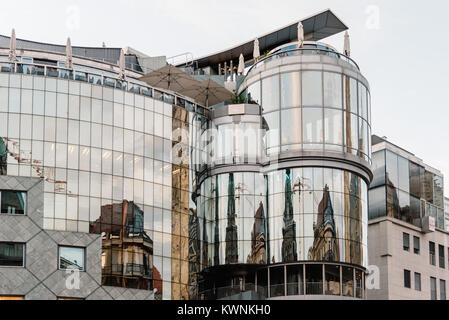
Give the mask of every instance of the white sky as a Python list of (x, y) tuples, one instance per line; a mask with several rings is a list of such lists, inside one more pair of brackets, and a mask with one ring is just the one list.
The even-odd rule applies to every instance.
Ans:
[[(73, 46), (100, 46), (103, 41), (108, 46), (121, 47), (130, 46), (151, 56), (164, 55), (168, 57), (190, 51), (197, 57), (216, 52), (246, 41), (325, 9), (329, 8), (350, 28), (352, 57), (358, 63), (371, 86), (373, 115), (373, 132), (381, 136), (387, 136), (390, 141), (414, 153), (428, 164), (442, 171), (447, 177), (445, 181), (446, 195), (449, 195), (449, 112), (447, 107), (449, 66), (449, 42), (445, 41), (448, 28), (446, 17), (449, 6), (448, 1), (396, 0), (283, 0), (271, 1), (249, 0), (192, 0), (188, 1), (160, 0), (82, 0), (64, 1), (42, 0), (37, 1), (21, 0), (20, 10), (13, 1), (5, 1), (0, 12), (0, 33), (8, 35), (14, 26), (18, 38), (60, 44), (65, 44), (67, 36), (71, 37)], [(341, 50), (343, 46), (343, 33), (324, 41)]]

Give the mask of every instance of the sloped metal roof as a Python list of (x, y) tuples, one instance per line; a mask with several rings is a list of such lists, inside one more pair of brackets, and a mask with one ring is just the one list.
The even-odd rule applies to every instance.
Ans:
[[(339, 33), (348, 29), (348, 28), (329, 8), (310, 17), (300, 20), (304, 28), (305, 39), (311, 41), (317, 41)], [(217, 53), (196, 59), (199, 68), (203, 68), (209, 66), (215, 66), (221, 63), (232, 61), (237, 62), (240, 54), (244, 55), (245, 60), (252, 60), (254, 38), (247, 42), (226, 50), (221, 51)], [(258, 37), (261, 55), (281, 45), (292, 42), (297, 40), (297, 33), (298, 21), (262, 36)], [(183, 64), (177, 65), (182, 66)]]

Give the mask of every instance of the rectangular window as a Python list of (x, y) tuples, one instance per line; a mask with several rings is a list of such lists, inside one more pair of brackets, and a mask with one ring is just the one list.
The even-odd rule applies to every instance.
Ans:
[(0, 191), (1, 196), (0, 200), (1, 206), (1, 214), (24, 215), (26, 214), (26, 192), (6, 191)]
[(25, 249), (24, 251), (25, 246), (24, 244), (14, 243), (8, 243), (0, 243), (0, 266), (11, 267), (24, 267), (24, 259)]
[(418, 255), (420, 254), (420, 238), (415, 236), (414, 239), (414, 253)]
[(415, 273), (415, 290), (417, 291), (421, 291), (421, 274), (419, 273)]
[(411, 288), (411, 272), (408, 270), (404, 270), (404, 287), (407, 288)]
[(406, 233), (403, 233), (403, 250), (405, 251), (409, 251), (410, 249), (410, 235)]
[(436, 278), (431, 277), (430, 280), (431, 299), (432, 300), (437, 300)]
[(429, 254), (430, 264), (435, 266), (436, 264), (435, 247), (435, 243), (431, 242), (429, 242)]
[(446, 300), (446, 281), (444, 280), (440, 280), (440, 300)]
[(59, 249), (59, 268), (62, 270), (72, 269), (81, 271), (85, 271), (85, 248), (65, 247), (61, 246)]
[(445, 250), (444, 246), (440, 245), (439, 246), (439, 264), (440, 268), (445, 268)]

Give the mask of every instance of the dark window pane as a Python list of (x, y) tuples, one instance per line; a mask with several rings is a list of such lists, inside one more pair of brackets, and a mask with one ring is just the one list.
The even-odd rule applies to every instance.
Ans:
[(445, 250), (444, 246), (440, 245), (439, 246), (439, 265), (441, 268), (445, 268)]
[(435, 248), (435, 243), (431, 242), (429, 242), (429, 254), (430, 264), (432, 265), (436, 265)]
[(403, 247), (404, 251), (409, 251), (410, 247), (410, 238), (409, 234), (405, 233), (403, 233)]
[(420, 291), (421, 291), (421, 274), (417, 273), (415, 273), (415, 290)]
[(276, 268), (270, 268), (270, 284), (271, 286), (270, 291), (270, 296), (273, 297), (283, 296), (285, 295), (284, 284), (284, 267), (278, 267)]
[(1, 214), (11, 214), (24, 215), (26, 206), (26, 193), (22, 192), (6, 191), (1, 191)]
[(407, 288), (411, 288), (411, 274), (409, 270), (404, 270), (404, 287)]
[(420, 254), (420, 239), (418, 237), (414, 237), (414, 253), (416, 254)]
[(0, 266), (15, 266), (22, 267), (24, 264), (24, 244), (8, 243), (0, 243)]
[(323, 293), (323, 266), (321, 265), (307, 265), (306, 268), (306, 294), (309, 295), (322, 295)]
[(437, 300), (436, 282), (436, 278), (431, 277), (431, 283), (430, 287), (431, 291), (431, 300)]
[(440, 280), (440, 300), (446, 300), (446, 281), (444, 280)]

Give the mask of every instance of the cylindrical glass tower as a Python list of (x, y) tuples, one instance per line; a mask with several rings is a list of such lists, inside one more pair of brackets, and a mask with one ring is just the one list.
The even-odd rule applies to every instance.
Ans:
[(204, 299), (218, 299), (236, 295), (273, 298), (290, 296), (296, 298), (308, 296), (341, 296), (351, 298), (364, 298), (364, 279), (367, 261), (368, 186), (372, 178), (370, 137), (371, 131), (369, 86), (355, 62), (328, 46), (314, 42), (306, 42), (300, 49), (295, 42), (276, 49), (252, 67), (240, 87), (239, 94), (247, 99), (248, 104), (220, 107), (214, 110), (210, 127), (214, 129), (211, 139), (214, 149), (208, 169), (203, 174), (200, 200), (198, 204), (199, 217), (203, 222), (203, 281), (199, 291)]

